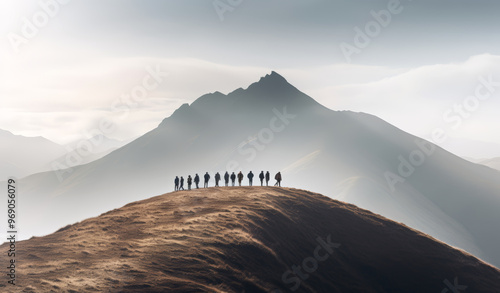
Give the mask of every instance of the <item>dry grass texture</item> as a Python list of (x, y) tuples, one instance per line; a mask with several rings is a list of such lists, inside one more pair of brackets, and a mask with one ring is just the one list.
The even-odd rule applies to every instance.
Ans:
[[(470, 255), (452, 248), (421, 233), (357, 207), (330, 199), (321, 195), (297, 189), (252, 187), (225, 187), (176, 192), (129, 204), (121, 208), (61, 229), (55, 233), (18, 243), (17, 287), (3, 285), (1, 292), (271, 292), (291, 292), (292, 283), (285, 284), (281, 277), (293, 264), (300, 265), (304, 259), (311, 256), (318, 245), (316, 238), (331, 235), (331, 240), (342, 245), (326, 260), (318, 263), (317, 269), (301, 282), (299, 292), (440, 292), (447, 287), (442, 280), (458, 277), (459, 283), (468, 286), (467, 292), (493, 292), (500, 287), (500, 272)], [(0, 264), (7, 264), (6, 253), (1, 253)], [(7, 251), (5, 243), (0, 250)]]

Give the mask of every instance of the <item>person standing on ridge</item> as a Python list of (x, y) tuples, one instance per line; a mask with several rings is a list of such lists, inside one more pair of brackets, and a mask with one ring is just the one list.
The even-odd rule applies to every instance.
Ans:
[(263, 186), (263, 181), (265, 177), (264, 173), (262, 170), (261, 173), (259, 175), (260, 183), (261, 181), (261, 186)]
[(184, 179), (181, 175), (180, 181), (180, 185), (179, 190), (184, 190), (183, 186), (184, 182)]
[(218, 187), (219, 187), (219, 182), (221, 179), (221, 177), (218, 171), (215, 175), (215, 182), (216, 182), (215, 186)]
[(268, 183), (270, 179), (270, 174), (268, 170), (265, 175), (266, 185), (267, 187), (268, 185)]
[(238, 178), (239, 186), (241, 186), (241, 183), (244, 177), (244, 176), (241, 171), (238, 173)]
[(224, 174), (225, 186), (227, 187), (229, 183), (229, 177), (230, 177), (228, 172), (226, 170), (225, 176)]
[(234, 172), (232, 172), (231, 176), (232, 186), (234, 187), (235, 186), (235, 182), (236, 176)]
[(273, 186), (277, 186), (281, 187), (281, 185), (282, 177), (280, 172), (278, 172), (275, 176), (275, 180), (277, 181), (275, 185)]
[(207, 171), (206, 174), (204, 176), (204, 188), (208, 188), (208, 184), (210, 177), (210, 176)]
[(177, 175), (174, 180), (175, 187), (175, 191), (178, 191), (179, 189), (179, 178)]
[(199, 185), (200, 179), (199, 174), (198, 176), (197, 172), (194, 178), (194, 180), (196, 187), (196, 189), (199, 189)]
[(192, 177), (189, 175), (188, 174), (187, 182), (188, 186), (188, 190), (191, 190), (192, 181)]
[(252, 171), (250, 171), (247, 176), (247, 177), (249, 180), (249, 186), (252, 186), (254, 174), (253, 175)]

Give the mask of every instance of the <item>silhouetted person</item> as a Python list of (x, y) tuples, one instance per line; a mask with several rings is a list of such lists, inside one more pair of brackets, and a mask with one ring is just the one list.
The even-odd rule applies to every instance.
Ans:
[(244, 177), (244, 176), (241, 171), (238, 173), (238, 181), (240, 187), (241, 185), (241, 183)]
[(247, 175), (247, 177), (249, 180), (249, 186), (252, 186), (254, 174), (253, 174), (251, 170)]
[(219, 172), (217, 172), (214, 178), (215, 178), (216, 183), (215, 186), (218, 187), (219, 187), (219, 181), (221, 180), (221, 176), (220, 176)]
[(266, 185), (267, 187), (268, 185), (268, 183), (270, 179), (270, 174), (268, 170), (265, 175)]
[(175, 187), (175, 191), (178, 191), (179, 189), (179, 178), (177, 175), (176, 178), (174, 180)]
[(261, 173), (259, 175), (260, 183), (261, 181), (261, 186), (263, 186), (263, 181), (265, 177), (264, 173), (262, 170)]
[(227, 187), (228, 185), (230, 176), (228, 172), (226, 170), (225, 176), (224, 174), (225, 186)]
[(194, 178), (194, 181), (197, 189), (199, 189), (199, 186), (200, 178), (198, 174), (196, 174)]
[(277, 186), (281, 187), (281, 185), (282, 177), (280, 172), (278, 172), (275, 176), (275, 180), (277, 181), (275, 185), (273, 186)]
[(204, 176), (204, 188), (208, 188), (208, 184), (210, 177), (210, 176), (207, 171), (206, 174)]
[(189, 175), (188, 174), (187, 182), (188, 186), (188, 190), (191, 190), (192, 181), (192, 177)]
[(183, 186), (184, 182), (184, 179), (181, 175), (180, 181), (180, 185), (179, 190), (184, 190)]
[(232, 182), (232, 186), (236, 186), (235, 185), (236, 176), (234, 172), (233, 171), (230, 177)]

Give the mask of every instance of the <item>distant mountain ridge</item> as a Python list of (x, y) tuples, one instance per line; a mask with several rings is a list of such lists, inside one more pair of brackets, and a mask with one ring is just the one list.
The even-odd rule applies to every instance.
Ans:
[(14, 134), (8, 131), (0, 129), (0, 178), (16, 177), (21, 178), (36, 173), (50, 170), (49, 163), (58, 157), (63, 155), (66, 151), (64, 147), (43, 137), (28, 137)]
[(45, 168), (48, 170), (55, 170), (75, 167), (81, 165), (87, 164), (104, 157), (110, 153), (131, 142), (133, 140), (127, 140), (123, 141), (109, 138), (102, 134), (86, 139), (81, 139), (65, 145), (66, 153), (58, 158), (54, 158)]
[[(37, 173), (55, 170), (57, 166), (62, 166), (73, 167), (79, 165), (86, 164), (101, 158), (113, 151), (123, 146), (132, 140), (122, 141), (108, 138), (102, 135), (73, 142), (66, 145), (61, 145), (41, 136), (35, 137), (28, 137), (20, 135), (16, 135), (8, 131), (0, 129), (0, 178), (6, 178), (11, 177), (22, 178)], [(91, 150), (87, 150), (88, 146), (90, 146)]]
[(500, 171), (500, 157), (496, 157), (498, 158), (482, 159), (463, 158), (465, 159), (474, 163), (475, 163), (489, 167), (496, 170)]
[(492, 168), (500, 171), (500, 157), (496, 158), (494, 158), (481, 161), (480, 164), (482, 164)]
[(106, 152), (112, 149), (116, 149), (122, 147), (133, 140), (126, 140), (124, 141), (116, 139), (110, 138), (102, 134), (99, 134), (87, 139), (81, 139), (70, 143), (65, 146), (69, 148), (74, 150), (80, 148), (84, 145), (84, 142), (89, 142), (92, 146), (92, 151), (95, 153), (99, 153)]
[[(327, 109), (289, 83), (274, 71), (244, 89), (238, 89), (226, 95), (217, 92), (202, 96), (190, 105), (184, 104), (155, 129), (123, 147), (92, 163), (66, 170), (31, 176), (22, 182), (27, 204), (23, 206), (25, 215), (44, 215), (43, 219), (25, 217), (23, 225), (27, 234), (41, 234), (53, 231), (66, 224), (89, 217), (124, 204), (173, 189), (174, 176), (208, 172), (241, 171), (283, 171), (284, 185), (313, 190), (350, 202), (420, 230), (453, 246), (459, 247), (500, 267), (500, 226), (500, 216), (497, 212), (500, 207), (500, 175), (496, 171), (467, 162), (436, 146), (432, 154), (406, 178), (400, 174), (402, 160), (410, 160), (409, 156), (419, 148), (419, 144), (430, 144), (399, 129), (372, 115)], [(388, 171), (401, 177), (392, 190), (385, 175)], [(60, 183), (57, 175), (65, 179)]]

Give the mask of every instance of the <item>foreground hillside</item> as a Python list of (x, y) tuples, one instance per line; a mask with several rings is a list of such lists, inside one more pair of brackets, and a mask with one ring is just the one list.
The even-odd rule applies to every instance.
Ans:
[[(296, 189), (251, 187), (231, 187), (176, 192), (129, 204), (121, 208), (61, 229), (53, 234), (18, 243), (18, 260), (17, 291), (30, 292), (185, 292), (411, 292), (496, 292), (500, 286), (500, 271), (468, 254), (452, 248), (421, 233), (357, 207), (330, 199), (321, 195)], [(4, 282), (2, 292), (17, 292)], [(0, 258), (2, 264), (7, 263), (3, 252)], [(3, 243), (0, 250), (7, 251), (7, 246)]]

